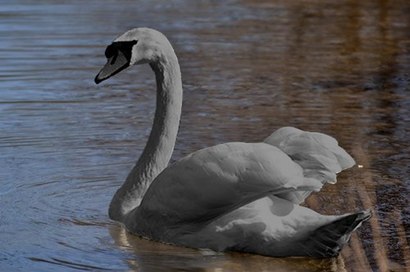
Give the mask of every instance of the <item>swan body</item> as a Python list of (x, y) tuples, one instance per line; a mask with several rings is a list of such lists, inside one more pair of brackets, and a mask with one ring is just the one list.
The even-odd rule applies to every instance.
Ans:
[(335, 139), (325, 134), (304, 131), (291, 127), (280, 128), (260, 143), (248, 143), (236, 142), (220, 144), (197, 151), (168, 166), (173, 150), (178, 129), (182, 103), (182, 85), (179, 64), (173, 49), (166, 37), (155, 29), (137, 28), (128, 31), (116, 39), (106, 50), (107, 63), (96, 77), (94, 82), (98, 83), (132, 65), (149, 63), (155, 74), (157, 85), (157, 104), (153, 127), (144, 151), (124, 183), (114, 196), (109, 209), (109, 217), (122, 223), (130, 232), (153, 240), (198, 248), (207, 248), (218, 251), (234, 250), (273, 256), (302, 256), (325, 257), (336, 256), (348, 241), (352, 232), (371, 216), (369, 211), (333, 216), (322, 215), (300, 205), (312, 191), (319, 191), (324, 184), (336, 182), (336, 174), (354, 165), (354, 160), (340, 147)]

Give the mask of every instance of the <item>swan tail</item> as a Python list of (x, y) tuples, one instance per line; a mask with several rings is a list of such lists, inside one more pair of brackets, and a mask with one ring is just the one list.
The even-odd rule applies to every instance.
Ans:
[(301, 243), (301, 247), (304, 255), (321, 258), (334, 257), (338, 256), (338, 255), (345, 244), (347, 244), (350, 239), (352, 232), (356, 230), (363, 222), (368, 220), (371, 216), (371, 210), (368, 210), (348, 215), (314, 230), (312, 234), (306, 240)]

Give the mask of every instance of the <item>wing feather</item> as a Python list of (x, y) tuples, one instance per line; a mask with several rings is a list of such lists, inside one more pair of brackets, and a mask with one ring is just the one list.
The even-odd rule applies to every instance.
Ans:
[(296, 190), (311, 191), (319, 190), (322, 184), (314, 179), (304, 179), (303, 170), (301, 166), (291, 160), (289, 156), (276, 147), (265, 143), (226, 143), (197, 151), (191, 154), (165, 169), (154, 181), (146, 193), (138, 210), (144, 221), (151, 223), (161, 221), (161, 226), (166, 226), (168, 232), (176, 225), (181, 232), (183, 224), (191, 226), (196, 222), (203, 227), (204, 222), (213, 220), (239, 207), (269, 194), (278, 194)]
[(135, 211), (140, 221), (134, 223), (138, 226), (140, 234), (144, 235), (144, 230), (153, 231), (157, 234), (147, 233), (147, 236), (167, 240), (178, 235), (195, 232), (199, 228), (236, 209), (265, 196), (274, 196), (299, 204), (313, 191), (319, 191), (325, 182), (336, 182), (336, 174), (342, 170), (354, 165), (354, 160), (340, 147), (335, 139), (327, 135), (319, 133), (307, 132), (291, 127), (285, 127), (276, 131), (262, 143), (244, 143), (236, 142), (222, 144), (200, 150), (183, 158), (167, 168), (155, 179), (147, 191), (139, 207)]
[[(355, 163), (354, 159), (342, 148), (338, 144), (337, 140), (330, 136), (320, 133), (303, 131), (299, 129), (291, 127), (282, 127), (275, 132), (263, 141), (279, 148), (298, 164), (303, 168), (303, 174), (305, 178), (314, 179), (326, 183), (336, 183), (336, 174), (347, 168), (352, 167)], [(306, 191), (304, 192), (296, 192), (286, 193), (280, 196), (298, 204), (302, 202), (311, 193)]]

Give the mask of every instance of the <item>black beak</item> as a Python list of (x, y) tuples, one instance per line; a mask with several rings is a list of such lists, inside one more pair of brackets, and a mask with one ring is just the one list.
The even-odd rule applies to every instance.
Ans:
[(97, 75), (94, 80), (96, 84), (98, 84), (103, 81), (116, 74), (123, 70), (129, 66), (129, 61), (124, 54), (120, 51), (118, 51), (118, 52), (109, 58), (108, 57), (107, 62), (105, 65)]

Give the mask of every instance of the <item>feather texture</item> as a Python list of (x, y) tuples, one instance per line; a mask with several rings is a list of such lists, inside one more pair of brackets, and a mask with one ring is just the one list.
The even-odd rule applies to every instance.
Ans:
[[(352, 167), (355, 163), (354, 159), (343, 149), (339, 146), (337, 141), (332, 137), (325, 134), (314, 132), (308, 132), (292, 127), (284, 127), (277, 130), (263, 141), (277, 147), (287, 154), (290, 158), (302, 167), (304, 177), (308, 179), (314, 179), (322, 182), (322, 184), (329, 183), (336, 183), (336, 174), (345, 169)], [(298, 204), (304, 201), (311, 192), (308, 191), (304, 192), (287, 193), (281, 197), (289, 199)]]
[[(304, 191), (318, 191), (322, 185), (318, 180), (303, 177), (303, 169), (278, 148), (264, 143), (238, 143), (227, 143), (203, 149), (191, 154), (165, 169), (153, 182), (144, 197), (139, 209), (139, 215), (151, 225), (161, 221), (161, 225), (154, 228), (158, 232), (174, 236), (179, 235), (178, 231), (183, 232), (208, 223), (225, 214), (250, 202), (268, 195), (282, 194), (287, 192)], [(173, 233), (166, 232), (163, 228), (169, 229), (170, 226), (179, 226)]]

